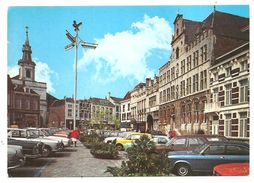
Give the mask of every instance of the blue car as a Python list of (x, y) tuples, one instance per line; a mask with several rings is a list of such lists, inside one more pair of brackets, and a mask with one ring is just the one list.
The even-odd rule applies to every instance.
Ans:
[(249, 144), (231, 142), (227, 141), (224, 142), (220, 141), (215, 142), (209, 142), (191, 151), (173, 151), (168, 153), (168, 157), (170, 161), (171, 166), (175, 174), (181, 176), (185, 176), (190, 175), (195, 172), (204, 172), (212, 174), (213, 168), (217, 165), (221, 164), (230, 163), (249, 162)]

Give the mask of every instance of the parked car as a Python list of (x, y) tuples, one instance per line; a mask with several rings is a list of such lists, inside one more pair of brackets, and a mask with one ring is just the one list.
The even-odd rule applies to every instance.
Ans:
[(249, 174), (249, 163), (229, 163), (227, 164), (221, 164), (214, 167), (213, 171), (213, 175), (220, 176), (248, 176)]
[(42, 137), (56, 140), (62, 143), (63, 146), (66, 147), (70, 146), (72, 143), (71, 139), (66, 137), (55, 136), (50, 134), (50, 133), (47, 129), (43, 128), (41, 128), (35, 129), (37, 128), (33, 129), (36, 131), (36, 134), (37, 132), (39, 136)]
[(173, 151), (168, 153), (168, 157), (170, 161), (170, 165), (176, 175), (185, 176), (190, 175), (194, 172), (204, 172), (212, 174), (213, 168), (217, 165), (226, 163), (230, 163), (249, 162), (249, 145), (247, 144), (230, 142), (228, 141), (217, 141), (213, 142), (208, 142), (199, 147), (192, 151)]
[(190, 135), (176, 136), (170, 140), (170, 143), (168, 144), (170, 152), (171, 151), (188, 151), (193, 150), (197, 147), (211, 141), (227, 141), (227, 138), (223, 136), (213, 135), (201, 135), (197, 134), (195, 135)]
[(43, 154), (44, 157), (48, 156), (53, 153), (61, 150), (61, 143), (55, 140), (43, 138), (39, 137), (36, 133), (35, 134), (32, 130), (26, 129), (8, 128), (8, 134), (11, 139), (26, 141), (43, 142), (45, 145), (44, 149)]
[(21, 166), (24, 165), (25, 161), (25, 157), (22, 151), (22, 146), (12, 145), (8, 145), (8, 171)]
[(22, 146), (23, 154), (24, 154), (26, 158), (37, 158), (42, 156), (43, 154), (45, 144), (41, 142), (25, 141), (12, 139), (8, 138), (8, 145), (17, 145)]
[(118, 133), (114, 136), (111, 136), (107, 137), (103, 140), (105, 144), (106, 143), (112, 144), (115, 139), (120, 138), (127, 138), (128, 135), (134, 132), (120, 132)]
[[(169, 137), (162, 135), (154, 135), (151, 139), (155, 144), (155, 152), (158, 153), (168, 152), (169, 151), (168, 146), (168, 144), (170, 141)], [(132, 147), (135, 143), (136, 142), (133, 142), (129, 143), (123, 144), (123, 148), (126, 152), (128, 148)]]
[(126, 138), (117, 138), (113, 141), (113, 145), (114, 143), (118, 149), (119, 150), (124, 150), (123, 145), (129, 143), (135, 142), (136, 139), (140, 139), (141, 136), (145, 135), (149, 137), (150, 139), (151, 137), (151, 135), (147, 133), (132, 132), (134, 133), (130, 133)]

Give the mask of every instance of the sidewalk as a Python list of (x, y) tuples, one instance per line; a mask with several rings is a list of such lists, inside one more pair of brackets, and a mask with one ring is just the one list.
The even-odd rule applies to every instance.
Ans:
[(118, 160), (100, 159), (94, 158), (90, 153), (90, 149), (85, 148), (81, 142), (77, 143), (77, 147), (71, 147), (67, 148), (64, 152), (55, 153), (57, 157), (52, 157), (52, 160), (57, 161), (53, 163), (49, 163), (49, 165), (45, 167), (41, 175), (41, 177), (108, 177), (113, 176), (109, 173), (104, 173), (107, 168), (107, 166), (111, 166), (113, 167), (117, 166), (121, 167), (121, 162), (125, 159), (123, 158), (119, 158)]

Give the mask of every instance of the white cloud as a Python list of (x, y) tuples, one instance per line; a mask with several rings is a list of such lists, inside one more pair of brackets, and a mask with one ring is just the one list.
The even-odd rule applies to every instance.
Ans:
[[(94, 50), (87, 50), (83, 51), (83, 57), (79, 60), (78, 65), (78, 69), (84, 69), (88, 65), (94, 63), (96, 64), (96, 72), (94, 76), (97, 80), (101, 80), (104, 82), (109, 81), (113, 81), (120, 77), (127, 78), (133, 78), (141, 82), (145, 77), (150, 77), (154, 75), (155, 71), (148, 68), (148, 57), (151, 56), (153, 50), (160, 49), (169, 52), (170, 48), (170, 44), (172, 31), (168, 22), (164, 18), (160, 18), (156, 16), (151, 18), (145, 14), (143, 22), (136, 22), (132, 24), (130, 30), (119, 32), (113, 35), (108, 33), (101, 39), (97, 39), (99, 46)], [(101, 73), (107, 73), (102, 76), (101, 77)]]
[[(58, 74), (49, 67), (48, 64), (37, 60), (34, 60), (35, 64), (36, 64), (35, 71), (35, 80), (39, 82), (43, 82), (47, 83), (47, 92), (54, 93), (55, 93), (55, 91), (52, 80), (52, 76), (55, 75), (57, 78), (58, 76)], [(8, 74), (11, 76), (9, 77), (13, 77), (19, 74), (19, 67), (20, 66), (16, 65), (12, 67), (8, 67)]]

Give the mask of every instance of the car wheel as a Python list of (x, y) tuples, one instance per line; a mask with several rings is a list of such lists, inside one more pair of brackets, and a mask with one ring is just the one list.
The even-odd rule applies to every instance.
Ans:
[(191, 170), (189, 165), (181, 163), (181, 164), (176, 165), (175, 169), (175, 173), (180, 176), (187, 176), (191, 174)]
[(118, 150), (118, 151), (122, 151), (123, 150), (123, 146), (121, 144), (117, 144), (116, 147)]
[(49, 146), (45, 146), (43, 150), (42, 155), (44, 157), (48, 157), (51, 153), (51, 148)]

